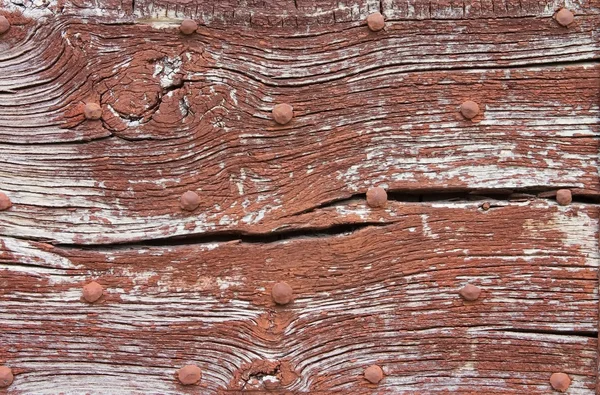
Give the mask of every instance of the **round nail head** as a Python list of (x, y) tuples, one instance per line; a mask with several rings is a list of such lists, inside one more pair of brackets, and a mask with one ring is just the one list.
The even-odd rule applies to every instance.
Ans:
[(366, 200), (368, 205), (372, 208), (381, 208), (385, 207), (387, 200), (387, 193), (384, 188), (380, 187), (373, 187), (368, 190), (366, 194)]
[(12, 207), (12, 203), (9, 197), (5, 194), (1, 192), (0, 193), (0, 211), (6, 210)]
[(566, 27), (567, 26), (574, 22), (574, 17), (573, 13), (569, 10), (565, 8), (560, 9), (555, 15), (555, 18), (557, 22), (561, 25)]
[(83, 296), (86, 301), (90, 303), (94, 303), (102, 296), (103, 292), (103, 288), (98, 282), (93, 281), (83, 286)]
[(273, 301), (277, 304), (282, 305), (288, 304), (292, 301), (293, 297), (293, 291), (290, 285), (285, 282), (277, 282), (273, 287), (271, 293)]
[(382, 14), (378, 12), (377, 12), (370, 14), (367, 18), (367, 24), (370, 30), (375, 32), (378, 31), (382, 30), (384, 28), (385, 24), (384, 18)]
[(484, 211), (485, 211), (489, 210), (491, 206), (489, 202), (484, 202), (481, 207)]
[(364, 370), (364, 376), (366, 380), (373, 384), (377, 384), (378, 383), (382, 380), (384, 375), (383, 371), (381, 367), (377, 365), (371, 365)]
[(181, 22), (180, 29), (181, 33), (185, 35), (190, 35), (194, 33), (195, 33), (198, 28), (198, 25), (194, 20), (186, 19)]
[(469, 100), (462, 103), (460, 109), (461, 114), (467, 119), (471, 119), (478, 115), (478, 114), (480, 110), (479, 106), (476, 102), (472, 101)]
[(187, 191), (181, 196), (180, 201), (181, 208), (187, 211), (192, 211), (196, 209), (199, 205), (200, 201), (198, 194), (192, 191)]
[(194, 365), (186, 365), (179, 370), (177, 374), (178, 380), (184, 385), (191, 385), (195, 384), (201, 380), (202, 374), (201, 370), (198, 366)]
[(10, 28), (10, 23), (6, 17), (4, 16), (0, 16), (0, 34), (3, 34), (7, 32)]
[(0, 388), (4, 388), (9, 386), (13, 383), (14, 377), (12, 371), (9, 367), (5, 366), (0, 366)]
[(284, 125), (291, 121), (293, 117), (293, 107), (285, 102), (281, 104), (277, 104), (272, 110), (272, 115), (275, 122), (281, 125)]
[(571, 383), (571, 380), (567, 374), (563, 373), (553, 373), (550, 378), (550, 383), (553, 388), (558, 391), (562, 392), (566, 391), (569, 387)]
[(469, 301), (474, 301), (478, 299), (481, 293), (481, 290), (477, 287), (473, 285), (469, 284), (466, 284), (459, 292), (460, 295), (464, 300)]
[(568, 189), (561, 189), (557, 191), (556, 196), (556, 200), (558, 204), (564, 206), (569, 205), (572, 201), (572, 192)]
[(87, 103), (84, 108), (84, 115), (86, 119), (91, 120), (97, 120), (101, 119), (102, 115), (102, 109), (100, 105), (96, 103)]

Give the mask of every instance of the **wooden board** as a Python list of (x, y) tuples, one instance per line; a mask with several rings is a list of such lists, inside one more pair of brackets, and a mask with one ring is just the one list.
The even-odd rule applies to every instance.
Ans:
[[(389, 204), (391, 222), (338, 235), (297, 237), (266, 243), (239, 241), (182, 244), (177, 246), (138, 246), (107, 248), (62, 248), (4, 238), (2, 288), (11, 290), (3, 294), (3, 360), (10, 356), (21, 368), (16, 392), (29, 393), (59, 388), (94, 388), (105, 380), (133, 391), (168, 394), (188, 393), (172, 379), (176, 367), (192, 361), (202, 367), (206, 393), (241, 389), (246, 365), (255, 360), (284, 363), (279, 368), (254, 374), (257, 380), (269, 376), (291, 391), (389, 392), (394, 390), (428, 392), (455, 388), (458, 392), (487, 388), (496, 393), (543, 393), (552, 371), (567, 371), (573, 378), (573, 390), (591, 393), (596, 381), (598, 258), (598, 210), (582, 205), (565, 208), (543, 201), (510, 204), (484, 212), (475, 203)], [(284, 279), (293, 287), (297, 298), (290, 307), (275, 307), (269, 295), (271, 286)], [(96, 277), (107, 289), (102, 301), (91, 306), (81, 302), (80, 287)], [(362, 369), (373, 363), (382, 364), (387, 376), (376, 390), (362, 379)], [(481, 302), (465, 303), (457, 292), (467, 281), (483, 288)], [(53, 380), (41, 379), (40, 369)]]
[[(598, 241), (600, 80), (599, 45), (600, 2), (583, 0), (568, 2), (576, 22), (565, 29), (552, 18), (563, 3), (556, 1), (345, 1), (81, 1), (0, 3), (0, 14), (11, 20), (11, 30), (0, 37), (0, 190), (9, 196), (14, 206), (0, 215), (0, 363), (11, 367), (16, 378), (8, 394), (125, 394), (312, 393), (400, 394), (411, 393), (552, 394), (548, 377), (558, 371), (571, 376), (570, 394), (598, 394)], [(269, 289), (283, 279), (292, 285), (297, 299), (285, 308), (273, 305)], [(199, 386), (181, 386), (174, 373), (186, 363), (196, 363), (204, 374)], [(364, 192), (378, 184), (390, 193), (387, 208), (374, 211), (365, 204)], [(90, 306), (81, 299), (81, 286), (95, 279), (107, 289), (101, 301)], [(272, 121), (271, 108), (282, 101), (293, 105), (295, 118), (282, 127)], [(200, 194), (200, 208), (190, 213), (179, 208), (179, 196), (189, 189)], [(365, 27), (365, 16), (377, 10), (386, 16), (386, 29), (375, 34)], [(383, 366), (385, 377), (379, 385), (368, 384), (361, 373), (374, 362)], [(483, 288), (478, 302), (464, 303), (457, 291), (468, 282)], [(88, 100), (102, 103), (102, 121), (86, 121), (81, 111)], [(467, 99), (478, 101), (483, 112), (471, 122), (457, 111)], [(201, 26), (193, 36), (182, 36), (177, 29), (182, 18), (194, 18)], [(561, 187), (573, 190), (574, 202), (566, 207), (557, 205), (552, 194)]]

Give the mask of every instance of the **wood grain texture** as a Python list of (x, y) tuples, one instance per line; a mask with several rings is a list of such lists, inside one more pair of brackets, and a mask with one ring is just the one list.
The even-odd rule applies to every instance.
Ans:
[[(485, 391), (491, 393), (549, 393), (548, 376), (555, 371), (566, 371), (573, 379), (572, 394), (592, 394), (596, 382), (597, 338), (593, 336), (598, 324), (598, 209), (578, 204), (565, 208), (540, 200), (481, 210), (476, 203), (391, 203), (388, 210), (395, 220), (381, 226), (372, 226), (346, 235), (302, 237), (268, 243), (237, 241), (169, 246), (130, 246), (88, 249), (66, 248), (3, 237), (1, 303), (0, 360), (8, 360), (18, 375), (10, 393), (53, 393), (55, 388), (69, 388), (74, 392), (102, 393), (108, 389), (157, 394), (213, 393), (263, 387), (271, 379), (281, 391), (320, 393), (417, 393)], [(175, 382), (174, 370), (189, 362), (198, 363), (204, 373), (203, 388), (186, 389)], [(273, 282), (287, 280), (297, 296), (291, 306), (275, 307), (268, 295)], [(81, 286), (93, 278), (107, 289), (101, 302), (91, 306), (81, 301)], [(377, 387), (365, 383), (361, 370), (373, 363), (384, 365), (385, 380)], [(480, 301), (465, 304), (456, 293), (467, 281), (484, 289)], [(363, 213), (364, 209), (345, 207), (346, 214)]]
[[(435, 21), (390, 24), (384, 34), (372, 34), (361, 24), (298, 35), (294, 29), (201, 28), (192, 38), (180, 37), (174, 24), (166, 26), (79, 23), (77, 18), (59, 16), (32, 29), (33, 21), (11, 30), (4, 43), (0, 104), (1, 189), (15, 202), (12, 210), (1, 214), (0, 234), (71, 244), (101, 244), (220, 232), (266, 233), (274, 230), (291, 217), (332, 202), (362, 195), (369, 186), (380, 184), (396, 192), (435, 190), (512, 189), (545, 191), (567, 186), (587, 195), (597, 193), (599, 93), (598, 41), (592, 32), (600, 17), (594, 14), (578, 16), (577, 26), (565, 30), (549, 18)], [(288, 126), (277, 127), (269, 117), (272, 106), (283, 101), (294, 105), (296, 117)], [(191, 215), (180, 212), (177, 198), (189, 188), (200, 194), (201, 207)], [(473, 122), (462, 119), (457, 108), (466, 98), (479, 101), (484, 113)], [(99, 101), (104, 108), (103, 122), (84, 122), (81, 112), (84, 101)]]
[[(209, 2), (198, 0), (110, 0), (0, 1), (0, 11), (13, 25), (0, 39), (0, 191), (9, 195), (14, 207), (0, 213), (0, 365), (11, 366), (16, 377), (7, 394), (349, 394), (550, 394), (549, 375), (563, 371), (573, 379), (568, 394), (600, 394), (598, 346), (599, 308), (598, 290), (600, 83), (599, 0), (431, 0), (254, 0)], [(294, 303), (281, 307), (273, 304), (269, 291), (276, 281), (287, 281), (295, 291)], [(200, 386), (184, 387), (177, 383), (176, 370), (191, 362), (204, 371)], [(385, 186), (390, 198), (385, 209), (370, 209), (363, 195), (373, 185)], [(286, 102), (294, 106), (295, 119), (279, 127), (270, 119), (273, 105)], [(81, 287), (94, 279), (107, 289), (98, 303), (91, 305), (82, 300)], [(181, 211), (178, 198), (189, 189), (200, 194), (200, 207), (192, 213)], [(386, 377), (375, 387), (362, 378), (363, 369), (374, 363), (382, 366)], [(386, 29), (374, 34), (365, 27), (365, 17), (376, 10), (386, 17)], [(551, 17), (563, 4), (575, 12), (575, 23), (565, 29)], [(90, 100), (103, 106), (102, 122), (85, 121), (81, 110)], [(466, 99), (477, 101), (483, 112), (471, 122), (457, 112)], [(467, 303), (457, 293), (468, 282), (484, 290), (479, 301)], [(177, 30), (182, 18), (193, 18), (201, 25), (195, 35), (183, 37)], [(563, 208), (552, 197), (558, 188), (571, 188), (576, 201)]]

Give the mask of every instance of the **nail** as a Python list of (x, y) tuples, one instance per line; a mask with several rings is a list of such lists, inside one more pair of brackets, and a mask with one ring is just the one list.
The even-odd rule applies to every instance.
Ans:
[(3, 34), (7, 32), (10, 28), (10, 23), (6, 17), (4, 16), (0, 16), (0, 34)]
[(571, 383), (571, 381), (568, 375), (564, 373), (553, 373), (550, 378), (550, 383), (553, 388), (558, 391), (562, 392), (566, 391), (569, 387)]
[(567, 189), (561, 189), (556, 192), (556, 200), (559, 205), (564, 206), (569, 205), (572, 201), (572, 194), (571, 190)]
[(195, 21), (188, 19), (186, 19), (181, 22), (180, 29), (181, 33), (185, 35), (190, 35), (197, 31), (198, 25)]
[(380, 366), (376, 365), (371, 365), (364, 370), (364, 375), (365, 379), (369, 381), (370, 383), (375, 384), (379, 383), (383, 378), (384, 374), (382, 369)]
[(196, 209), (199, 205), (199, 195), (196, 193), (192, 191), (188, 191), (183, 194), (182, 195), (180, 199), (180, 205), (182, 209), (188, 211), (192, 211)]
[(485, 211), (489, 210), (491, 206), (489, 202), (484, 202), (481, 207), (484, 211)]
[(94, 281), (92, 281), (84, 286), (83, 289), (83, 296), (86, 301), (90, 303), (94, 303), (96, 301), (102, 296), (103, 292), (103, 287), (98, 283)]
[(555, 15), (555, 20), (561, 25), (566, 27), (567, 26), (574, 22), (574, 16), (572, 12), (565, 8), (560, 9)]
[(0, 211), (6, 210), (12, 207), (12, 203), (9, 197), (5, 194), (1, 192), (0, 193)]
[(86, 103), (86, 104), (84, 108), (84, 115), (86, 119), (91, 120), (97, 120), (101, 119), (102, 115), (102, 110), (99, 104), (95, 103)]
[(12, 371), (9, 367), (5, 366), (0, 366), (0, 388), (4, 388), (9, 386), (13, 383), (14, 377)]
[(473, 101), (468, 100), (468, 101), (463, 102), (460, 107), (460, 111), (463, 116), (468, 119), (472, 119), (473, 118), (479, 113), (480, 109), (478, 104)]
[(283, 103), (275, 106), (272, 110), (272, 117), (278, 124), (283, 125), (287, 124), (293, 117), (293, 107), (287, 103)]
[(367, 190), (366, 196), (367, 204), (372, 208), (381, 208), (385, 207), (387, 200), (387, 194), (384, 188), (380, 187), (373, 187)]
[(198, 366), (194, 365), (186, 365), (180, 369), (177, 373), (178, 380), (184, 385), (191, 385), (196, 383), (200, 381), (202, 374), (201, 370)]
[(280, 305), (284, 305), (290, 303), (293, 298), (293, 291), (290, 285), (285, 282), (277, 282), (273, 287), (271, 292), (272, 298), (274, 302)]
[(460, 296), (467, 301), (474, 301), (478, 299), (481, 293), (481, 290), (477, 287), (473, 285), (469, 284), (466, 284), (459, 292)]
[(370, 30), (375, 32), (383, 29), (385, 24), (384, 18), (382, 14), (378, 12), (377, 12), (370, 14), (367, 18), (367, 24)]

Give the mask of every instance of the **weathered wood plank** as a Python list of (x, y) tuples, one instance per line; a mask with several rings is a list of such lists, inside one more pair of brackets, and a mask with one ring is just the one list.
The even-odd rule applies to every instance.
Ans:
[(556, 10), (565, 5), (579, 15), (600, 14), (600, 3), (596, 0), (578, 0), (574, 1), (554, 0), (541, 1), (535, 0), (437, 0), (433, 1), (409, 0), (265, 0), (253, 1), (223, 0), (214, 3), (201, 0), (144, 0), (130, 1), (105, 0), (101, 2), (89, 0), (66, 0), (62, 2), (22, 4), (16, 6), (7, 1), (5, 6), (38, 15), (60, 13), (83, 16), (103, 16), (124, 18), (131, 17), (161, 20), (172, 18), (194, 18), (203, 24), (216, 26), (289, 27), (310, 27), (352, 22), (357, 23), (363, 22), (369, 13), (380, 12), (389, 20), (419, 20), (540, 17), (552, 16)]
[[(256, 32), (202, 28), (193, 39), (181, 38), (173, 29), (165, 31), (147, 26), (108, 26), (59, 17), (24, 36), (33, 22), (10, 31), (4, 45), (2, 90), (13, 92), (0, 96), (0, 189), (12, 197), (14, 208), (1, 214), (0, 234), (66, 243), (106, 243), (159, 238), (206, 232), (268, 232), (283, 224), (283, 219), (330, 202), (364, 193), (369, 186), (382, 183), (392, 191), (496, 188), (548, 190), (567, 186), (588, 194), (598, 191), (598, 132), (600, 79), (596, 62), (534, 67), (526, 65), (551, 62), (592, 61), (598, 57), (598, 43), (592, 32), (599, 16), (579, 16), (577, 28), (563, 29), (549, 18), (419, 22), (391, 25), (384, 35), (374, 36), (362, 26), (298, 36), (291, 30), (265, 32), (257, 44)], [(294, 104), (296, 117), (289, 126), (275, 127), (269, 112), (274, 104), (285, 101)], [(201, 208), (192, 216), (181, 214), (177, 198), (189, 188), (201, 194)], [(482, 104), (483, 115), (474, 122), (464, 120), (456, 110), (465, 99), (475, 99)], [(81, 113), (83, 101), (99, 100), (104, 108), (103, 122), (84, 122)]]
[[(202, 393), (241, 389), (244, 374), (252, 360), (285, 362), (271, 371), (255, 363), (257, 389), (270, 378), (292, 392), (403, 393), (468, 392), (485, 389), (486, 393), (549, 393), (549, 374), (562, 370), (572, 377), (571, 393), (593, 394), (596, 381), (598, 309), (598, 210), (594, 206), (577, 204), (564, 207), (540, 200), (481, 210), (476, 203), (389, 203), (387, 224), (365, 228), (350, 234), (293, 238), (270, 243), (239, 241), (159, 246), (146, 245), (86, 248), (64, 248), (9, 238), (2, 238), (1, 272), (0, 358), (17, 372), (13, 393), (48, 393), (58, 388), (98, 393), (119, 387), (122, 391), (164, 394), (197, 393), (199, 389), (186, 389), (175, 382), (174, 370), (191, 361), (204, 369)], [(293, 287), (297, 299), (290, 305), (276, 308), (268, 295), (274, 282), (285, 280)], [(100, 302), (91, 306), (81, 301), (81, 285), (94, 278), (107, 288)], [(350, 205), (316, 212), (322, 219), (331, 210), (343, 216), (365, 216), (375, 221), (381, 214)], [(383, 365), (386, 376), (376, 389), (361, 378), (362, 370), (373, 362)], [(470, 304), (462, 301), (456, 292), (467, 282), (483, 288), (481, 299)]]

